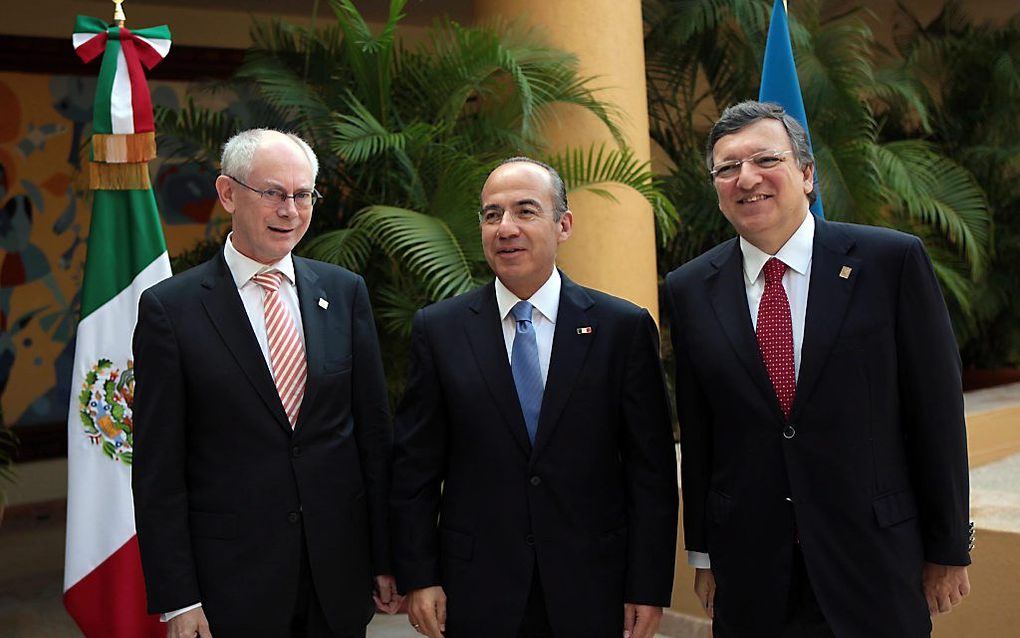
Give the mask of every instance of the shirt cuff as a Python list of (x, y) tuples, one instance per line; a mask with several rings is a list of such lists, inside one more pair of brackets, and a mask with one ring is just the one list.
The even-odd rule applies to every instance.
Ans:
[(173, 618), (191, 610), (201, 607), (201, 603), (198, 603), (173, 611), (160, 614), (160, 621), (165, 623), (169, 621)]
[(710, 555), (707, 553), (692, 551), (688, 551), (688, 564), (693, 567), (700, 569), (711, 569)]

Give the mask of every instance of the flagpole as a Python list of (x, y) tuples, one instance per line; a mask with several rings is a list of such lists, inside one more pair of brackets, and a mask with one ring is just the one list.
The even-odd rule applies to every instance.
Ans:
[(113, 20), (115, 25), (120, 28), (125, 27), (126, 17), (122, 7), (123, 0), (112, 0), (115, 5)]

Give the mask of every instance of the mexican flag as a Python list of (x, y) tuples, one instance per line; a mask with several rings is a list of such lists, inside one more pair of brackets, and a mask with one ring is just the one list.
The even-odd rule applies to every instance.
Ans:
[[(79, 17), (75, 37), (76, 50), (87, 62), (105, 52), (97, 90), (90, 174), (93, 189), (93, 208), (81, 296), (81, 317), (78, 326), (68, 423), (68, 468), (69, 472), (64, 597), (67, 610), (87, 637), (122, 638), (160, 638), (166, 634), (156, 616), (146, 614), (146, 597), (135, 530), (131, 488), (133, 374), (131, 344), (140, 294), (148, 287), (172, 275), (154, 195), (149, 187), (147, 161), (155, 155), (151, 108), (142, 68), (147, 54), (138, 51), (148, 44), (122, 27), (109, 27), (97, 19)], [(163, 56), (169, 47), (169, 30), (161, 27), (144, 31), (164, 37)]]

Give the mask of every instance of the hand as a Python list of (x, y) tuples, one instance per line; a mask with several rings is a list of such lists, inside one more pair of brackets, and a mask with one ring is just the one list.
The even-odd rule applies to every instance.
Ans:
[(923, 591), (928, 604), (930, 614), (932, 618), (941, 613), (948, 613), (970, 593), (970, 586), (967, 566), (959, 566), (941, 565), (925, 562), (923, 567), (922, 578)]
[(172, 618), (167, 623), (167, 638), (193, 638), (197, 636), (201, 638), (212, 638), (212, 634), (206, 617), (202, 607), (197, 607)]
[(625, 603), (624, 608), (624, 638), (654, 638), (662, 616), (662, 607)]
[(447, 598), (441, 586), (433, 586), (413, 590), (408, 595), (408, 618), (413, 627), (421, 634), (433, 638), (442, 638), (445, 631), (446, 611), (446, 604)]
[(694, 582), (694, 590), (702, 606), (706, 611), (709, 618), (714, 618), (714, 601), (716, 589), (716, 584), (713, 573), (710, 569), (697, 569)]
[(403, 600), (403, 596), (397, 593), (395, 578), (391, 575), (377, 575), (375, 578), (375, 589), (373, 593), (373, 597), (377, 610), (383, 613), (394, 615), (398, 610)]

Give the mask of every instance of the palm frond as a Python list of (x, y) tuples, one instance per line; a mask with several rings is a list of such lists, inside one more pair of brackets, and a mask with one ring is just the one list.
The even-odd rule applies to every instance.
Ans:
[(369, 235), (361, 229), (355, 228), (344, 228), (323, 233), (307, 242), (303, 248), (302, 254), (307, 257), (321, 261), (338, 265), (355, 272), (362, 272), (371, 252), (372, 246)]

